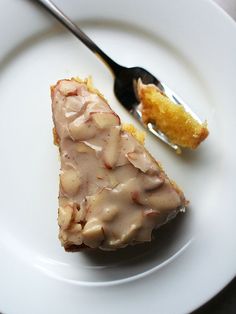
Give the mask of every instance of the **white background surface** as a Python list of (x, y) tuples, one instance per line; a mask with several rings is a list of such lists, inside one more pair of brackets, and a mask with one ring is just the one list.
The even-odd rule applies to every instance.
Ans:
[[(119, 106), (112, 93), (112, 78), (103, 65), (76, 40), (60, 28), (50, 28), (52, 20), (24, 1), (1, 1), (0, 7), (2, 28), (1, 38), (2, 48), (0, 52), (1, 63), (0, 80), (1, 101), (0, 112), (0, 131), (3, 135), (1, 143), (2, 152), (0, 170), (2, 178), (1, 192), (0, 246), (1, 250), (0, 291), (2, 311), (8, 313), (47, 313), (49, 308), (52, 313), (77, 313), (79, 309), (87, 313), (120, 313), (120, 303), (126, 312), (151, 313), (158, 310), (162, 313), (182, 313), (190, 311), (205, 302), (222, 288), (235, 275), (235, 210), (232, 205), (235, 201), (234, 191), (235, 153), (232, 149), (230, 135), (235, 133), (234, 81), (236, 76), (234, 52), (236, 48), (234, 27), (231, 20), (206, 1), (179, 1), (178, 5), (171, 1), (152, 1), (159, 8), (155, 12), (149, 7), (145, 7), (148, 24), (142, 19), (144, 8), (138, 1), (120, 1), (111, 7), (103, 0), (96, 7), (97, 1), (81, 1), (79, 9), (75, 9), (79, 2), (56, 1), (71, 16), (81, 21), (84, 30), (90, 35), (111, 55), (125, 65), (142, 65), (160, 77), (182, 96), (202, 118), (207, 117), (211, 134), (207, 142), (195, 153), (186, 153), (179, 159), (163, 145), (158, 145), (150, 135), (147, 139), (147, 146), (155, 157), (161, 160), (169, 175), (175, 179), (185, 191), (192, 204), (187, 214), (160, 232), (157, 241), (152, 245), (135, 248), (112, 254), (68, 254), (62, 250), (56, 237), (57, 179), (58, 168), (56, 150), (52, 145), (51, 130), (52, 126), (48, 86), (59, 78), (64, 77), (93, 75), (96, 86), (103, 91), (113, 107), (125, 121), (131, 121), (124, 109)], [(94, 23), (95, 17), (100, 19), (121, 20), (126, 23), (138, 26), (132, 28), (112, 22)], [(14, 22), (14, 30), (8, 23), (10, 15)], [(201, 23), (194, 18), (201, 16)], [(135, 14), (131, 13), (135, 3)]]

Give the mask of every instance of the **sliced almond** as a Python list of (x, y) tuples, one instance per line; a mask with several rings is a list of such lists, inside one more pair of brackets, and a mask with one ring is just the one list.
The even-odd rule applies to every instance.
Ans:
[(102, 226), (99, 222), (91, 221), (93, 222), (87, 222), (85, 226), (84, 227), (82, 234), (83, 234), (83, 242), (88, 246), (92, 248), (94, 248), (98, 247), (104, 238), (104, 234)]
[(177, 207), (181, 205), (181, 201), (179, 196), (175, 190), (172, 190), (169, 186), (166, 186), (162, 187), (156, 191), (150, 194), (147, 200), (149, 206), (163, 212), (168, 211), (176, 206)]
[(78, 142), (80, 143), (76, 144), (76, 151), (80, 153), (92, 153), (94, 150), (86, 144), (83, 142)]
[(76, 82), (75, 82), (71, 80), (64, 80), (60, 82), (60, 92), (65, 96), (69, 96), (78, 94), (77, 93), (77, 86)]
[(95, 136), (97, 131), (96, 127), (91, 123), (91, 121), (83, 119), (79, 117), (69, 124), (69, 133), (73, 140), (80, 140), (80, 141), (89, 139)]
[(81, 245), (82, 243), (82, 238), (83, 240), (82, 233), (82, 228), (81, 224), (74, 224), (67, 233), (67, 240), (72, 243), (76, 245)]
[(98, 127), (98, 128), (102, 129), (120, 125), (120, 120), (118, 116), (113, 112), (93, 112), (90, 114), (92, 118)]
[(116, 248), (121, 248), (127, 246), (128, 243), (131, 244), (135, 237), (140, 227), (138, 225), (134, 224), (132, 224), (127, 232), (122, 235), (120, 239), (113, 239), (109, 241), (109, 245), (111, 249)]
[(71, 222), (73, 213), (73, 208), (69, 205), (68, 205), (64, 207), (59, 207), (58, 214), (58, 223), (60, 227), (64, 230), (66, 230), (69, 226)]
[(150, 191), (154, 190), (158, 188), (164, 183), (164, 179), (163, 179), (159, 176), (146, 176), (143, 181), (143, 187), (145, 191)]
[(153, 174), (158, 173), (159, 173), (158, 166), (154, 164), (150, 157), (146, 152), (146, 151), (136, 151), (128, 153), (127, 152), (126, 156), (130, 163), (134, 165), (133, 166), (139, 169), (143, 172), (146, 173), (147, 171)]
[(74, 223), (69, 230), (70, 233), (77, 233), (81, 231), (82, 231), (82, 227), (81, 224), (77, 223)]
[(105, 166), (109, 169), (112, 169), (115, 165), (119, 155), (119, 151), (120, 131), (120, 127), (112, 127), (110, 130), (110, 131), (106, 146), (105, 146), (103, 154), (103, 158)]
[(72, 169), (68, 169), (70, 170), (64, 170), (60, 176), (60, 180), (63, 191), (67, 194), (71, 196), (75, 195), (79, 189), (80, 183), (79, 173)]

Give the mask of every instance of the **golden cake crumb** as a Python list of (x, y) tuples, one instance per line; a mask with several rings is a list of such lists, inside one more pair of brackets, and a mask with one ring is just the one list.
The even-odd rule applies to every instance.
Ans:
[(92, 76), (88, 76), (87, 78), (83, 79), (82, 79), (78, 77), (75, 77), (71, 79), (78, 82), (78, 83), (82, 83), (86, 85), (88, 89), (91, 93), (94, 93), (98, 95), (103, 99), (106, 101), (107, 101), (104, 96), (99, 90), (94, 87)]
[(144, 123), (148, 123), (150, 122), (155, 124), (161, 132), (163, 132), (171, 141), (171, 142), (180, 146), (189, 148), (194, 149), (208, 136), (209, 132), (207, 128), (207, 122), (201, 124), (194, 119), (188, 112), (186, 112), (183, 106), (175, 104), (159, 90), (156, 86), (152, 85), (148, 85), (140, 84), (139, 89), (139, 95), (142, 106), (142, 115)]
[(140, 143), (144, 145), (146, 134), (144, 131), (140, 131), (135, 128), (134, 125), (126, 123), (122, 124), (122, 130), (123, 130), (129, 133), (137, 139)]

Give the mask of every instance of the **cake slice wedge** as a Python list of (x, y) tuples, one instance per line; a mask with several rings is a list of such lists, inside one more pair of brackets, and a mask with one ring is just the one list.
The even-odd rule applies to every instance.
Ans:
[(182, 192), (167, 176), (159, 165), (143, 146), (142, 137), (135, 136), (134, 128), (131, 133), (127, 127), (122, 127), (120, 119), (116, 113), (112, 110), (103, 96), (92, 87), (90, 80), (71, 79), (58, 81), (56, 85), (51, 88), (52, 108), (54, 125), (54, 141), (59, 147), (61, 166), (60, 176), (58, 222), (60, 230), (59, 235), (62, 246), (68, 251), (75, 251), (85, 247), (98, 248), (105, 250), (115, 250), (126, 246), (144, 242), (151, 241), (153, 231), (173, 218), (187, 204)]

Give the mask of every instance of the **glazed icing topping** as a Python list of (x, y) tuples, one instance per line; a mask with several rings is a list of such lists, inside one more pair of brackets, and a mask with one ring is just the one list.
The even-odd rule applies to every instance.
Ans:
[(52, 102), (53, 118), (58, 139), (60, 152), (61, 164), (59, 205), (58, 220), (60, 228), (60, 239), (65, 248), (69, 248), (74, 245), (79, 246), (83, 244), (92, 248), (100, 248), (106, 250), (112, 250), (132, 244), (151, 240), (152, 231), (176, 215), (185, 202), (183, 194), (174, 187), (156, 162), (139, 142), (130, 134), (122, 129), (119, 117), (113, 112), (103, 97), (88, 87), (86, 83), (73, 80), (60, 80), (52, 90)]

